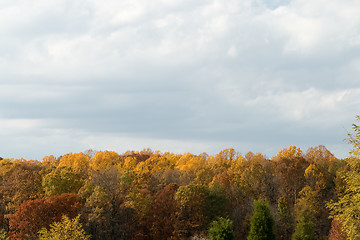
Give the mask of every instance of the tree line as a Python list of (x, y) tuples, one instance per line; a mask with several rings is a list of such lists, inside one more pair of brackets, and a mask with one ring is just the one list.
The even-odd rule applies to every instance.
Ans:
[(101, 240), (124, 239), (195, 239), (276, 239), (280, 240), (299, 239), (360, 239), (360, 233), (360, 184), (360, 128), (354, 123), (353, 133), (349, 133), (349, 143), (354, 147), (348, 159), (338, 159), (324, 146), (311, 147), (305, 152), (294, 145), (283, 149), (270, 159), (263, 154), (249, 152), (243, 156), (230, 147), (214, 155), (185, 153), (179, 154), (149, 150), (131, 151), (120, 154), (113, 151), (89, 151), (78, 153), (69, 153), (61, 157), (47, 156), (40, 161), (20, 159), (0, 158), (0, 239), (97, 239)]

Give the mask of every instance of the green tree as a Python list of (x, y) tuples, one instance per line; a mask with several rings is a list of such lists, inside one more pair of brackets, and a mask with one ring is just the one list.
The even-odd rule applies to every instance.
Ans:
[(306, 208), (304, 208), (300, 210), (299, 215), (297, 219), (297, 223), (296, 226), (295, 231), (292, 237), (292, 240), (316, 240), (314, 219), (312, 213)]
[(60, 195), (63, 193), (77, 193), (80, 188), (82, 187), (83, 183), (83, 181), (80, 175), (72, 170), (70, 167), (60, 167), (55, 169), (43, 177), (42, 185), (45, 192), (45, 197), (50, 197), (56, 195)]
[[(345, 232), (349, 239), (360, 239), (360, 184), (359, 186), (360, 178), (360, 126), (353, 124), (353, 129), (354, 133), (348, 133), (348, 142), (354, 147), (350, 153), (351, 157), (345, 160), (347, 165), (346, 169), (338, 173), (338, 175), (341, 179), (341, 186), (337, 186), (338, 188), (338, 201), (330, 201), (327, 205), (330, 210), (330, 214), (335, 218), (339, 220), (342, 224), (342, 230)], [(360, 121), (360, 116), (357, 116), (355, 120)]]
[(212, 240), (233, 240), (234, 238), (234, 233), (232, 227), (232, 221), (229, 219), (220, 217), (212, 222), (211, 222), (209, 230), (209, 239)]
[(251, 227), (250, 228), (250, 232), (247, 238), (247, 240), (274, 240), (275, 236), (273, 230), (274, 221), (270, 212), (269, 204), (265, 201), (259, 200), (255, 200), (254, 203), (254, 212), (250, 220)]
[(291, 207), (285, 196), (283, 196), (278, 199), (278, 208), (276, 225), (275, 230), (276, 228), (276, 235), (278, 239), (282, 240), (286, 240), (290, 239), (292, 232), (293, 234), (294, 226), (294, 221)]
[(208, 187), (200, 185), (196, 185), (190, 184), (191, 185), (183, 186), (179, 187), (175, 195), (175, 199), (178, 203), (177, 218), (178, 220), (175, 225), (175, 234), (181, 238), (187, 238), (195, 233), (199, 233), (204, 230), (207, 222), (207, 219), (204, 213), (206, 211), (205, 207), (209, 195), (209, 191)]
[(89, 240), (91, 235), (87, 235), (82, 227), (81, 222), (80, 224), (79, 219), (80, 215), (72, 219), (63, 214), (61, 222), (55, 222), (50, 225), (50, 229), (48, 231), (46, 228), (42, 228), (39, 232), (39, 240)]

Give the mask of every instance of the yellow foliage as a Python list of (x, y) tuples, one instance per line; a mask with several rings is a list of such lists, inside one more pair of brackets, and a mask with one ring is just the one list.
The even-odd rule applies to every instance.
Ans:
[(129, 157), (131, 156), (127, 157), (126, 157), (123, 164), (121, 165), (122, 164), (117, 165), (119, 166), (119, 170), (123, 170), (127, 172), (130, 171), (134, 171), (137, 165), (137, 160), (133, 157)]
[(306, 153), (306, 159), (311, 162), (315, 163), (319, 163), (335, 161), (338, 160), (325, 146), (321, 145), (318, 146), (309, 148), (307, 152)]
[(326, 182), (326, 180), (324, 176), (315, 164), (310, 164), (305, 171), (304, 175), (308, 182), (310, 182), (310, 185), (314, 190), (319, 191), (325, 188)]
[(291, 159), (293, 158), (302, 157), (304, 156), (303, 151), (299, 148), (295, 146), (290, 146), (289, 148), (285, 148), (280, 151), (279, 152), (276, 156), (271, 159), (275, 161), (282, 159), (280, 158), (287, 158)]
[(74, 171), (78, 172), (82, 172), (82, 173), (86, 172), (89, 166), (89, 157), (82, 153), (69, 153), (60, 158), (60, 161), (58, 167), (71, 167)]
[(47, 156), (43, 157), (41, 165), (42, 164), (43, 166), (47, 166), (49, 167), (53, 166), (56, 167), (59, 163), (59, 161), (52, 155)]
[(102, 169), (106, 169), (115, 165), (119, 162), (119, 156), (116, 152), (112, 151), (103, 151), (105, 152), (100, 151), (102, 152), (97, 152), (90, 162), (90, 166), (93, 170), (97, 171)]
[(181, 171), (190, 170), (196, 171), (197, 169), (202, 168), (207, 165), (206, 159), (200, 156), (198, 156), (188, 153), (184, 153), (186, 154), (183, 154), (177, 163), (175, 167), (177, 169)]
[(313, 190), (310, 186), (306, 186), (299, 192), (299, 196), (301, 196), (297, 199), (296, 206), (297, 211), (299, 211), (304, 207), (308, 208), (313, 214), (315, 214), (319, 213), (319, 206), (318, 208), (319, 200), (319, 192), (315, 190)]

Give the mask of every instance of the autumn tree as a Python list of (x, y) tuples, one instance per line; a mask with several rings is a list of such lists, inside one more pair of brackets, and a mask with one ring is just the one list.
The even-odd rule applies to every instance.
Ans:
[(284, 148), (278, 152), (278, 154), (272, 158), (273, 161), (277, 161), (281, 159), (288, 158), (286, 159), (299, 158), (303, 158), (304, 156), (304, 155), (303, 151), (299, 148), (293, 145), (294, 146), (287, 147), (289, 148)]
[(24, 161), (19, 161), (12, 163), (11, 169), (4, 178), (0, 192), (1, 196), (2, 204), (6, 209), (6, 213), (9, 214), (14, 213), (18, 207), (23, 201), (31, 199), (35, 199), (42, 196), (41, 177), (40, 173), (41, 167), (39, 163)]
[[(353, 133), (348, 133), (348, 141), (353, 147), (352, 151), (350, 152), (351, 156), (346, 159), (347, 166), (345, 170), (339, 173), (339, 177), (341, 178), (343, 185), (339, 190), (338, 195), (338, 200), (330, 202), (328, 206), (331, 211), (331, 215), (341, 222), (343, 231), (346, 233), (349, 239), (360, 239), (360, 219), (359, 215), (360, 209), (360, 188), (359, 184), (360, 180), (360, 126), (353, 124)], [(360, 116), (357, 116), (355, 120), (360, 121)]]
[(132, 179), (120, 173), (116, 167), (112, 167), (103, 171), (100, 171), (92, 175), (91, 179), (79, 191), (79, 195), (82, 195), (85, 201), (85, 205), (82, 211), (82, 217), (85, 221), (84, 226), (85, 230), (95, 239), (107, 240), (108, 239), (130, 239), (133, 232), (134, 224), (132, 224), (134, 211), (125, 205), (126, 197), (127, 193), (131, 190)]
[(49, 196), (59, 195), (63, 193), (77, 193), (78, 191), (82, 186), (84, 181), (80, 175), (72, 170), (71, 168), (67, 167), (61, 167), (57, 168), (54, 168), (53, 170), (43, 177), (42, 184), (42, 186), (45, 192), (45, 197), (51, 197)]
[(272, 202), (276, 202), (276, 195), (274, 187), (274, 181), (273, 172), (271, 167), (271, 163), (264, 155), (260, 154), (254, 154), (250, 152), (245, 155), (246, 162), (243, 165), (243, 170), (240, 176), (241, 178), (240, 185), (245, 192), (249, 196), (253, 199), (260, 198), (266, 198), (272, 201)]
[(342, 229), (343, 228), (341, 222), (337, 219), (333, 219), (331, 224), (331, 228), (329, 232), (329, 240), (347, 240), (348, 238), (346, 234)]
[(317, 225), (315, 229), (316, 235), (319, 238), (327, 235), (330, 229), (331, 221), (329, 218), (329, 211), (326, 207), (324, 203), (331, 200), (327, 198), (328, 194), (326, 194), (327, 190), (326, 191), (327, 177), (328, 176), (327, 172), (322, 172), (318, 165), (311, 163), (305, 171), (304, 176), (305, 176), (307, 185), (299, 192), (299, 197), (296, 206), (297, 210), (304, 208), (308, 209), (312, 214)]
[(204, 214), (204, 210), (205, 203), (207, 199), (208, 194), (208, 190), (205, 186), (197, 185), (189, 185), (185, 186), (180, 186), (174, 198), (178, 201), (179, 207), (177, 214), (178, 214), (178, 220), (175, 226), (175, 231), (178, 237), (183, 238), (189, 237), (195, 233), (199, 233), (203, 230), (207, 220)]
[(10, 216), (9, 225), (9, 239), (36, 239), (37, 237), (36, 233), (44, 227), (48, 227), (51, 223), (61, 220), (62, 215), (66, 215), (72, 218), (76, 216), (80, 208), (80, 205), (76, 198), (76, 194), (69, 194), (65, 193), (59, 196), (54, 196), (47, 199), (46, 200), (42, 198), (40, 199), (28, 200), (22, 203), (14, 214)]
[(178, 188), (178, 185), (174, 183), (168, 185), (163, 189), (158, 191), (153, 197), (153, 202), (151, 210), (151, 214), (152, 218), (151, 233), (153, 239), (163, 240), (170, 239), (173, 235), (175, 223), (177, 222), (176, 215), (177, 207), (177, 203), (175, 199), (175, 195)]
[(126, 197), (125, 206), (133, 210), (134, 214), (133, 218), (135, 223), (134, 224), (134, 234), (133, 239), (144, 240), (148, 239), (150, 240), (151, 216), (150, 216), (152, 204), (152, 193), (148, 189), (144, 188), (141, 189), (137, 188), (132, 188), (128, 193)]
[[(284, 195), (292, 205), (296, 203), (299, 193), (306, 184), (306, 179), (304, 175), (305, 171), (309, 164), (297, 151), (294, 155), (292, 152), (288, 154), (283, 150), (279, 157), (277, 157), (273, 160), (274, 174), (278, 190), (283, 197)], [(293, 150), (292, 148), (289, 150)]]
[(43, 158), (41, 164), (46, 167), (57, 167), (59, 163), (59, 160), (55, 157), (53, 155), (49, 155), (44, 157)]
[(178, 220), (175, 225), (175, 231), (178, 237), (189, 237), (194, 234), (202, 233), (202, 232), (206, 231), (206, 226), (215, 218), (221, 216), (225, 213), (226, 201), (223, 196), (221, 189), (214, 188), (212, 189), (206, 186), (202, 185), (190, 184), (191, 185), (183, 186), (179, 187), (175, 197), (178, 203), (178, 207), (177, 216)]
[(293, 229), (294, 223), (294, 216), (292, 212), (292, 210), (288, 201), (286, 197), (283, 196), (278, 199), (278, 208), (276, 222), (276, 233), (277, 239), (282, 240), (286, 240), (290, 239), (292, 232), (293, 234), (294, 227)]
[(111, 223), (112, 217), (111, 215), (113, 207), (110, 201), (110, 197), (102, 187), (98, 186), (91, 185), (90, 183), (86, 183), (79, 191), (79, 197), (84, 201), (84, 206), (82, 210), (82, 218), (85, 220), (87, 229), (92, 235), (92, 239), (101, 239), (106, 240), (111, 238)]
[(89, 240), (91, 235), (87, 235), (82, 227), (82, 225), (79, 220), (80, 219), (80, 215), (72, 219), (65, 215), (63, 215), (61, 221), (52, 223), (49, 230), (46, 228), (42, 228), (39, 232), (39, 240)]
[(93, 170), (98, 171), (104, 169), (110, 168), (120, 163), (120, 155), (113, 151), (100, 151), (99, 153), (98, 151), (90, 161), (90, 166)]
[(82, 153), (68, 153), (60, 158), (58, 167), (69, 167), (73, 169), (74, 171), (82, 174), (86, 174), (88, 170), (89, 166), (89, 157), (86, 155)]
[(175, 165), (175, 169), (181, 171), (180, 181), (180, 185), (187, 185), (191, 183), (194, 184), (207, 184), (212, 181), (213, 175), (213, 171), (215, 167), (212, 167), (212, 160), (208, 158), (204, 155), (196, 155), (189, 153), (184, 153), (180, 158)]

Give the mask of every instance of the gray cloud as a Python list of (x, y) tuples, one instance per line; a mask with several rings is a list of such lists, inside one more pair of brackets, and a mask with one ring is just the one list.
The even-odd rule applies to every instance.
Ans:
[(4, 36), (0, 40), (0, 103), (1, 143), (0, 154), (11, 157), (39, 158), (51, 153), (60, 155), (69, 152), (81, 151), (90, 148), (123, 151), (148, 147), (165, 151), (186, 151), (215, 153), (225, 147), (234, 147), (243, 152), (256, 150), (271, 156), (284, 147), (294, 144), (304, 148), (320, 144), (326, 145), (339, 156), (346, 156), (349, 147), (342, 141), (358, 110), (360, 60), (358, 56), (360, 43), (359, 15), (360, 4), (356, 1), (305, 2), (301, 1), (222, 1), (218, 0), (196, 1), (145, 1), (141, 0), (123, 1), (75, 1), (57, 0), (49, 2), (40, 1), (7, 1), (0, 4), (0, 34)]

